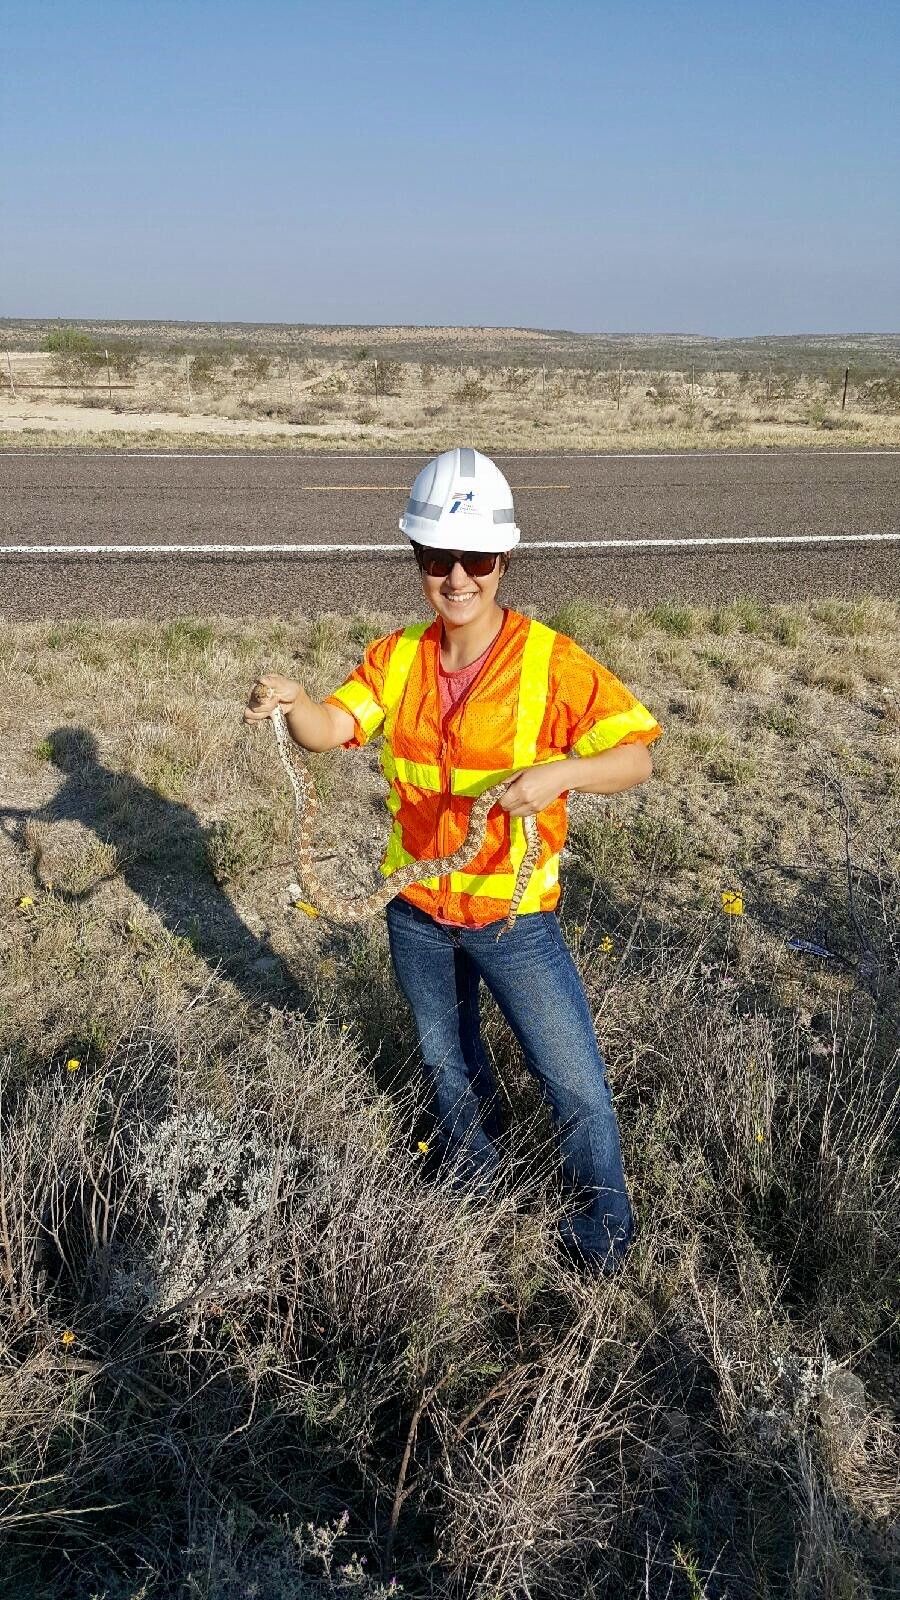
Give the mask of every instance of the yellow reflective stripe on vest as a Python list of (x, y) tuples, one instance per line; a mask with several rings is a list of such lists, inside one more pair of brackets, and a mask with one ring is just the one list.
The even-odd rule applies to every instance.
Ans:
[[(450, 890), (454, 893), (474, 895), (509, 903), (515, 890), (516, 872), (479, 874), (468, 872), (456, 872), (449, 875)], [(557, 885), (559, 869), (559, 855), (555, 854), (533, 874), (520, 902), (520, 911), (539, 910), (542, 895)], [(415, 859), (403, 847), (399, 827), (395, 824), (390, 837), (381, 871), (383, 875), (388, 876)], [(433, 889), (438, 887), (440, 881), (436, 876), (422, 881), (425, 887)]]
[[(518, 768), (510, 767), (502, 769), (477, 769), (455, 768), (451, 770), (451, 792), (455, 795), (467, 797), (476, 797), (493, 785), (511, 777)], [(547, 763), (567, 759), (561, 752), (552, 752), (541, 758), (540, 763), (534, 762), (531, 765)]]
[(548, 695), (550, 659), (556, 635), (553, 630), (532, 619), (523, 651), (519, 682), (518, 713), (513, 752), (513, 767), (525, 767), (535, 763), (538, 738), (545, 714)]
[[(381, 767), (389, 783), (398, 781), (429, 792), (440, 793), (443, 787), (440, 767), (394, 756), (388, 745), (382, 748)], [(453, 768), (450, 772), (450, 792), (457, 797), (476, 798), (487, 789), (510, 778), (517, 769), (510, 767), (501, 769), (479, 769)], [(536, 764), (567, 759), (562, 753), (552, 752)]]
[(650, 731), (657, 726), (656, 718), (642, 705), (638, 703), (629, 709), (601, 720), (575, 743), (573, 749), (579, 756), (588, 756), (599, 753), (613, 747), (630, 733)]
[(382, 747), (381, 766), (389, 784), (396, 780), (432, 792), (440, 792), (442, 787), (440, 767), (432, 764), (417, 762), (395, 756), (387, 743)]
[(383, 693), (384, 710), (387, 715), (394, 711), (401, 697), (413, 663), (420, 639), (431, 624), (425, 623), (411, 626), (403, 630), (391, 654), (384, 680)]
[(384, 719), (384, 711), (362, 683), (352, 679), (334, 691), (332, 697), (340, 701), (359, 723), (368, 739), (379, 730)]
[[(515, 888), (516, 873), (479, 874), (468, 872), (457, 872), (450, 875), (450, 892), (475, 895), (510, 903)], [(557, 854), (548, 859), (532, 876), (520, 903), (520, 911), (538, 910), (543, 894), (554, 887), (558, 881), (559, 855)]]

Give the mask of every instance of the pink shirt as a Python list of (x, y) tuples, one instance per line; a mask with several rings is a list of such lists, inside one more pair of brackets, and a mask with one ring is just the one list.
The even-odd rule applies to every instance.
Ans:
[(465, 697), (479, 673), (496, 641), (492, 640), (483, 652), (472, 662), (457, 671), (449, 672), (444, 669), (439, 660), (439, 686), (442, 722)]

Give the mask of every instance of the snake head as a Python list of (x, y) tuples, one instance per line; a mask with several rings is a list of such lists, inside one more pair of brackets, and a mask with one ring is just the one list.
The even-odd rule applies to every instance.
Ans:
[(271, 687), (258, 680), (253, 686), (250, 692), (249, 701), (251, 707), (255, 709), (273, 697), (274, 691)]

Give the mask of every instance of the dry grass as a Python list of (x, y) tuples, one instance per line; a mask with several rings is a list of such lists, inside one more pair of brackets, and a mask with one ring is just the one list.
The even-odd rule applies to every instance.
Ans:
[[(553, 1234), (561, 1206), (547, 1124), (500, 1015), (488, 1006), (486, 1033), (508, 1104), (506, 1180), (494, 1199), (473, 1204), (422, 1171), (414, 1035), (395, 997), (382, 923), (345, 932), (289, 908), (290, 813), (269, 730), (245, 731), (239, 713), (249, 682), (269, 665), (325, 690), (394, 617), (320, 618), (311, 623), (40, 624), (10, 628), (0, 642), (5, 830), (0, 866), (4, 1159), (0, 1181), (0, 1420), (6, 1589), (22, 1599), (384, 1595), (394, 1574), (409, 1595), (470, 1596), (879, 1597), (889, 1591), (898, 1498), (896, 1408), (897, 1123), (900, 1008), (900, 610), (882, 601), (639, 612), (574, 605), (555, 620), (630, 682), (666, 724), (653, 782), (633, 796), (578, 803), (565, 867), (564, 926), (579, 960), (611, 1067), (640, 1231), (623, 1271), (611, 1282), (584, 1279), (557, 1257)], [(371, 751), (317, 759), (326, 841), (367, 880), (384, 833), (380, 783)], [(742, 892), (744, 916), (723, 914), (722, 890)]]
[(0, 443), (80, 444), (87, 446), (176, 445), (186, 437), (198, 448), (234, 443), (243, 448), (335, 447), (435, 452), (464, 437), (485, 450), (605, 450), (833, 446), (874, 447), (900, 444), (900, 389), (895, 360), (889, 360), (882, 376), (862, 371), (854, 376), (845, 410), (841, 409), (842, 373), (816, 362), (808, 371), (688, 366), (655, 368), (599, 360), (579, 366), (570, 354), (566, 365), (520, 357), (512, 340), (503, 360), (465, 357), (466, 345), (446, 344), (440, 360), (376, 359), (380, 345), (362, 346), (366, 353), (338, 357), (311, 343), (317, 354), (291, 355), (278, 345), (253, 350), (228, 345), (143, 352), (120, 362), (127, 379), (107, 394), (104, 359), (98, 369), (83, 355), (17, 354), (12, 365), (20, 386), (14, 398), (0, 371)]

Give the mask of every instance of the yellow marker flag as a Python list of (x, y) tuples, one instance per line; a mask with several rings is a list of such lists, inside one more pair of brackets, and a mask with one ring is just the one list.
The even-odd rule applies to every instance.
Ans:
[(722, 909), (727, 915), (739, 916), (744, 914), (744, 906), (742, 896), (735, 890), (723, 890), (721, 895)]

